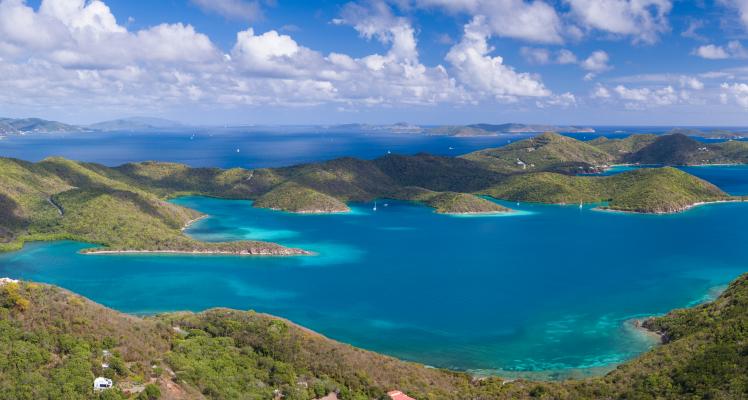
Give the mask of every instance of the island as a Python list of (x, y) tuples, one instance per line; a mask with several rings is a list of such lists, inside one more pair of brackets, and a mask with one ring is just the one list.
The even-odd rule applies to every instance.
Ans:
[[(306, 255), (306, 251), (263, 242), (202, 243), (183, 234), (184, 225), (202, 216), (199, 212), (170, 203), (168, 199), (186, 195), (252, 200), (254, 207), (297, 213), (341, 213), (350, 211), (349, 203), (394, 199), (421, 203), (431, 207), (439, 214), (479, 215), (512, 212), (493, 200), (563, 204), (596, 203), (600, 209), (657, 214), (679, 212), (700, 204), (744, 200), (725, 193), (714, 185), (670, 166), (704, 162), (727, 163), (748, 162), (748, 142), (704, 144), (679, 134), (661, 136), (637, 135), (622, 139), (601, 139), (585, 142), (555, 133), (543, 134), (502, 147), (482, 150), (455, 157), (444, 157), (427, 154), (405, 155), (390, 154), (371, 161), (347, 157), (321, 162), (278, 168), (243, 169), (193, 168), (177, 163), (144, 162), (112, 167), (54, 157), (35, 163), (0, 157), (0, 251), (18, 250), (26, 241), (70, 239), (101, 246), (83, 251), (93, 253), (134, 252), (258, 255)], [(620, 162), (658, 164), (656, 168), (642, 168), (610, 176), (593, 176), (588, 174)]]

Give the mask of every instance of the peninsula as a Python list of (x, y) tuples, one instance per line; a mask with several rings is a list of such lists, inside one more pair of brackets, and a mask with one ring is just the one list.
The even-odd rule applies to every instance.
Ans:
[(748, 324), (748, 274), (736, 279), (716, 301), (644, 321), (643, 326), (663, 335), (663, 344), (620, 366), (603, 377), (556, 382), (509, 381), (496, 377), (475, 378), (465, 373), (429, 368), (338, 343), (284, 320), (252, 312), (216, 308), (199, 313), (174, 313), (142, 318), (121, 314), (54, 286), (0, 279), (0, 397), (14, 399), (63, 398), (76, 400), (91, 398), (90, 384), (97, 375), (113, 379), (115, 388), (106, 392), (106, 399), (149, 398), (156, 393), (164, 399), (195, 399), (272, 398), (319, 399), (331, 394), (340, 399), (384, 399), (387, 391), (396, 388), (417, 399), (561, 399), (627, 399), (742, 398), (746, 391), (748, 353), (744, 351), (748, 333), (742, 328)]

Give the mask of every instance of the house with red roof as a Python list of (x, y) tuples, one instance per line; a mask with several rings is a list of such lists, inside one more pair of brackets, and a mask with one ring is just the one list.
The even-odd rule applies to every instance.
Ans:
[(398, 390), (394, 390), (387, 393), (391, 400), (416, 400), (402, 392)]

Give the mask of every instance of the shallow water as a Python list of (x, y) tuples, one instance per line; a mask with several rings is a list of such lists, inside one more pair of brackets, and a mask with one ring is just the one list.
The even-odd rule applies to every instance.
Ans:
[(652, 338), (634, 329), (625, 321), (704, 301), (712, 289), (721, 287), (745, 271), (748, 256), (742, 249), (748, 237), (748, 205), (726, 204), (703, 206), (679, 215), (655, 216), (608, 213), (573, 207), (509, 204), (524, 212), (500, 218), (459, 218), (434, 214), (429, 208), (407, 203), (380, 200), (378, 212), (371, 211), (371, 204), (354, 205), (354, 213), (342, 215), (296, 215), (252, 208), (250, 202), (188, 197), (174, 201), (212, 215), (191, 227), (188, 233), (204, 240), (266, 239), (319, 252), (318, 256), (289, 258), (213, 256), (83, 255), (75, 253), (85, 244), (66, 242), (33, 244), (16, 253), (0, 255), (0, 275), (58, 284), (118, 310), (135, 313), (202, 309), (218, 306), (256, 310), (282, 316), (343, 342), (431, 365), (489, 373), (513, 371), (522, 376), (563, 377), (599, 373), (652, 347)]

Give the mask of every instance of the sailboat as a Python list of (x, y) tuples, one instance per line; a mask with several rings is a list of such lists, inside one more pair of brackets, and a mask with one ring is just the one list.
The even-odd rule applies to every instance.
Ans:
[(582, 209), (583, 209), (583, 203), (584, 202), (580, 201), (579, 208)]
[(373, 207), (373, 211), (377, 211), (377, 205), (376, 200)]

